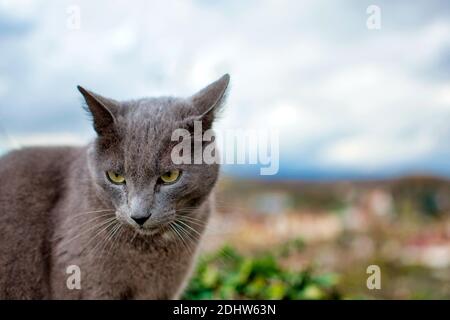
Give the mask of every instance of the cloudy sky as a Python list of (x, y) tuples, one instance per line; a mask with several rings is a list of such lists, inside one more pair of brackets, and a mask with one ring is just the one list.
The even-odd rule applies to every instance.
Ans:
[[(81, 99), (75, 85), (80, 84), (101, 94), (119, 99), (168, 94), (189, 95), (225, 73), (231, 73), (232, 84), (227, 106), (218, 129), (253, 128), (278, 128), (280, 135), (280, 178), (339, 178), (376, 177), (425, 172), (450, 176), (450, 5), (444, 1), (284, 1), (277, 0), (221, 1), (133, 1), (70, 1), (0, 1), (0, 152), (19, 146), (42, 144), (82, 144), (93, 138), (93, 132), (81, 107)], [(367, 29), (368, 6), (374, 4), (381, 9), (381, 29)], [(226, 168), (231, 175), (252, 174), (255, 170), (245, 167)], [(78, 9), (80, 13), (80, 28), (74, 28), (73, 15)]]

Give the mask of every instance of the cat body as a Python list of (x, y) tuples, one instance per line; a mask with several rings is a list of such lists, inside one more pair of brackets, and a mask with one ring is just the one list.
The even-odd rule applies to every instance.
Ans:
[[(0, 299), (174, 299), (180, 296), (193, 268), (199, 242), (213, 207), (213, 189), (218, 177), (218, 165), (194, 164), (173, 165), (170, 152), (175, 142), (170, 140), (172, 131), (180, 127), (191, 130), (193, 120), (201, 120), (206, 129), (211, 127), (216, 113), (222, 104), (229, 79), (226, 75), (190, 98), (156, 98), (122, 102), (105, 98), (80, 88), (92, 117), (98, 136), (94, 142), (85, 147), (28, 148), (12, 152), (0, 159), (0, 175), (4, 183), (0, 184)], [(166, 184), (165, 172), (176, 173), (177, 179)], [(123, 176), (121, 183), (110, 179)]]

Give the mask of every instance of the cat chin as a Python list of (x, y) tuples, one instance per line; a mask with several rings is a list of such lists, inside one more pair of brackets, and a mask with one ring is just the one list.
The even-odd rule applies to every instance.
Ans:
[(152, 229), (144, 228), (139, 228), (133, 227), (137, 232), (138, 234), (154, 238), (161, 238), (167, 240), (171, 239), (170, 232), (170, 231), (165, 228), (161, 227), (162, 228), (150, 228)]
[(141, 235), (154, 236), (161, 232), (160, 230), (156, 229), (152, 229), (138, 228), (133, 226), (133, 229), (135, 229), (137, 233)]

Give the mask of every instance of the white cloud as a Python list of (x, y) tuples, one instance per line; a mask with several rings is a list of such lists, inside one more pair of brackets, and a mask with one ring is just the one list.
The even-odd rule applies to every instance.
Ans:
[(47, 146), (45, 145), (54, 146), (66, 145), (75, 146), (79, 146), (84, 144), (88, 142), (88, 138), (79, 134), (67, 133), (62, 132), (57, 134), (40, 134), (14, 135), (14, 137), (0, 137), (0, 145), (5, 147), (13, 149), (18, 148), (36, 146)]
[(392, 166), (416, 160), (426, 155), (436, 147), (435, 140), (428, 136), (419, 136), (414, 138), (414, 143), (405, 143), (405, 140), (400, 137), (394, 138), (390, 137), (376, 136), (370, 135), (359, 135), (346, 138), (342, 138), (332, 144), (322, 153), (322, 165), (332, 165), (347, 169), (352, 169), (360, 171), (371, 171), (383, 169), (387, 166)]

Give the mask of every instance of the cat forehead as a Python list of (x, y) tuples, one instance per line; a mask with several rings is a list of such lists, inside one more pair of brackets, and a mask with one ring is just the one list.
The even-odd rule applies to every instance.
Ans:
[(162, 98), (147, 98), (131, 101), (122, 102), (120, 108), (120, 114), (116, 116), (117, 125), (119, 129), (118, 133), (121, 137), (121, 146), (127, 155), (137, 158), (144, 158), (149, 159), (162, 154), (171, 144), (171, 138), (173, 131), (179, 128), (182, 121), (189, 115), (191, 106), (189, 102), (181, 98), (164, 97)]
[(120, 112), (121, 116), (127, 121), (134, 122), (146, 122), (161, 121), (165, 122), (170, 121), (180, 121), (187, 117), (192, 111), (192, 104), (187, 99), (170, 97), (161, 97), (157, 98), (144, 98), (137, 100), (121, 102)]

